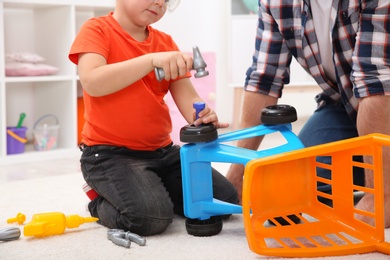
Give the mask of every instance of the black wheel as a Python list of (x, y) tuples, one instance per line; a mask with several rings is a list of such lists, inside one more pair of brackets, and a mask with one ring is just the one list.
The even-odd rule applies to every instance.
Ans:
[(262, 123), (267, 124), (284, 124), (293, 122), (297, 120), (297, 114), (295, 108), (291, 106), (287, 105), (271, 105), (273, 106), (268, 106), (262, 110), (261, 117), (261, 119)]
[(200, 237), (211, 236), (219, 234), (221, 231), (223, 226), (223, 222), (221, 217), (219, 216), (213, 216), (206, 220), (190, 219), (186, 219), (186, 225), (187, 233), (191, 235)]
[(212, 124), (205, 124), (203, 125), (196, 126), (192, 125), (187, 125), (181, 128), (180, 133), (180, 141), (183, 142), (192, 143), (207, 142), (216, 140), (218, 137), (218, 133), (216, 127)]

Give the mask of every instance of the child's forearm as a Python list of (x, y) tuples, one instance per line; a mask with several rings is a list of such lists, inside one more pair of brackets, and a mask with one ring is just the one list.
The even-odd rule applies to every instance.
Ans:
[(173, 82), (170, 87), (170, 91), (175, 103), (178, 108), (180, 112), (189, 124), (192, 124), (194, 121), (194, 114), (193, 103), (203, 101), (198, 94), (195, 89), (191, 82), (189, 78), (183, 78), (183, 79)]
[(79, 73), (81, 82), (84, 89), (90, 96), (102, 96), (114, 93), (127, 87), (145, 76), (153, 70), (151, 55), (147, 54), (136, 58), (113, 64), (107, 64), (104, 58), (96, 54), (85, 54), (79, 61)]

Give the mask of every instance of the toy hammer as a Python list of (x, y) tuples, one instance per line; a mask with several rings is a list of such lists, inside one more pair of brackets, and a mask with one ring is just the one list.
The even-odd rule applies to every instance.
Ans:
[[(207, 66), (197, 46), (196, 46), (194, 47), (193, 48), (193, 65), (192, 69), (195, 70), (196, 70), (195, 77), (196, 78), (204, 77), (209, 75), (209, 72), (204, 69), (207, 67)], [(155, 74), (158, 81), (161, 81), (165, 76), (164, 70), (161, 68), (155, 68)]]

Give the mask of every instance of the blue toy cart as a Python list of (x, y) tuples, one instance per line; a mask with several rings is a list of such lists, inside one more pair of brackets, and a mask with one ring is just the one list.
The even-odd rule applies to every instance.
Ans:
[[(210, 232), (210, 228), (202, 228), (202, 221), (208, 224), (207, 220), (215, 216), (231, 214), (241, 214), (243, 210), (241, 206), (221, 201), (213, 198), (213, 194), (212, 171), (211, 162), (233, 163), (246, 165), (251, 160), (294, 150), (303, 148), (304, 146), (298, 138), (292, 131), (291, 122), (296, 120), (296, 112), (293, 107), (285, 105), (277, 105), (268, 107), (262, 111), (262, 116), (261, 120), (264, 124), (253, 127), (224, 134), (218, 135), (214, 125), (203, 125), (199, 126), (189, 125), (182, 128), (180, 134), (181, 141), (188, 143), (182, 146), (180, 154), (181, 158), (182, 176), (184, 208), (184, 214), (190, 220), (197, 220), (196, 224), (186, 223), (188, 233), (197, 236), (206, 236), (218, 234), (222, 228), (222, 220), (218, 221), (219, 225), (219, 229)], [(225, 143), (243, 139), (270, 134), (278, 132), (285, 138), (286, 143), (280, 146), (258, 151), (241, 148), (227, 144)], [(193, 105), (197, 112), (202, 110), (197, 103)], [(199, 232), (195, 231), (199, 225)]]

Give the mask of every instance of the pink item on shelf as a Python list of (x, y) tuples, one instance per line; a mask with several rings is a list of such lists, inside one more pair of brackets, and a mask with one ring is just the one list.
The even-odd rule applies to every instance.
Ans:
[(18, 52), (8, 53), (6, 54), (6, 58), (15, 62), (30, 63), (41, 63), (45, 61), (45, 58), (44, 58), (39, 55), (35, 53), (24, 51), (26, 52)]
[(5, 67), (5, 72), (6, 76), (43, 76), (50, 75), (54, 74), (58, 72), (58, 68), (55, 67), (50, 65), (44, 64), (29, 63), (17, 62), (6, 62)]

